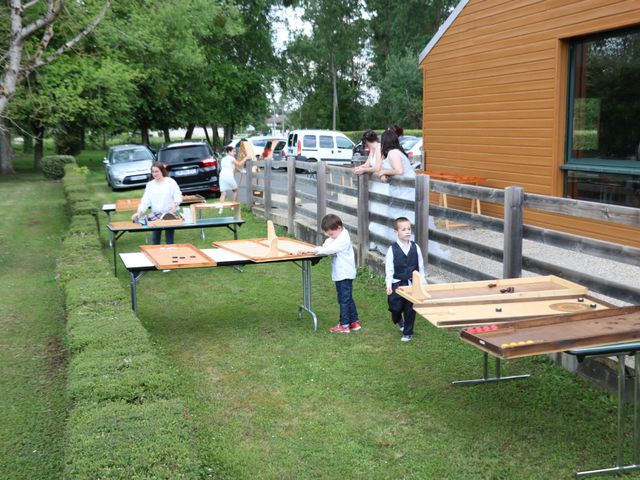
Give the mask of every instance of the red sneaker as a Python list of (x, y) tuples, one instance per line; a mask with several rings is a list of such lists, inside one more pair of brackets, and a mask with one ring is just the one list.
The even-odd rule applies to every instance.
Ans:
[(362, 327), (360, 322), (359, 321), (355, 321), (357, 322), (354, 322), (349, 325), (349, 329), (353, 331), (359, 331)]
[(329, 329), (330, 332), (337, 333), (349, 333), (350, 331), (349, 327), (347, 326), (342, 326), (341, 324), (337, 324), (337, 325)]

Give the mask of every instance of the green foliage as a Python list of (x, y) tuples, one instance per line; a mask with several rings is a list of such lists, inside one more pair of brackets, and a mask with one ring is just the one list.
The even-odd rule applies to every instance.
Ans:
[[(142, 346), (134, 342), (130, 346), (122, 343), (118, 348), (114, 345), (109, 345), (104, 349), (91, 349), (73, 355), (69, 368), (69, 374), (67, 394), (69, 398), (74, 404), (83, 403), (92, 403), (108, 401), (123, 401), (127, 403), (142, 403), (151, 400), (171, 398), (175, 393), (174, 379), (167, 373), (166, 366), (162, 365), (154, 353), (147, 351), (135, 351)], [(147, 343), (146, 349), (151, 349)]]
[(65, 173), (65, 165), (75, 161), (74, 157), (66, 155), (51, 155), (51, 156), (42, 157), (41, 164), (42, 171), (45, 178), (52, 179), (60, 179), (64, 177)]
[(186, 414), (182, 402), (175, 400), (159, 400), (138, 405), (127, 404), (115, 402), (81, 406), (73, 410), (68, 421), (69, 427), (66, 449), (67, 463), (65, 467), (64, 478), (68, 480), (85, 480), (89, 478), (116, 480), (145, 479), (170, 480), (199, 479), (199, 461), (189, 447), (190, 441), (188, 430), (184, 428)]
[(71, 411), (67, 425), (67, 438), (65, 478), (197, 478), (199, 462), (192, 448), (190, 426), (185, 420), (184, 405), (176, 396), (175, 373), (155, 353), (146, 332), (131, 312), (126, 292), (112, 275), (110, 266), (101, 253), (94, 214), (83, 213), (79, 205), (90, 203), (86, 186), (87, 176), (69, 168), (69, 175), (64, 184), (66, 196), (73, 212), (81, 212), (73, 217), (58, 260), (58, 278), (66, 293), (68, 346), (70, 353), (67, 393)]

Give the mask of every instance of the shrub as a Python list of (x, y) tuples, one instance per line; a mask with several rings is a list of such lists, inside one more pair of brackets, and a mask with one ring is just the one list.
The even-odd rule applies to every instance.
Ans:
[(74, 162), (74, 156), (59, 155), (45, 156), (41, 161), (41, 167), (45, 178), (52, 179), (62, 179), (65, 175), (65, 164)]
[(118, 480), (139, 479), (177, 480), (198, 479), (200, 467), (190, 442), (190, 432), (185, 421), (185, 413), (182, 402), (175, 400), (160, 400), (139, 405), (116, 403), (80, 406), (71, 413), (68, 423), (64, 478), (69, 480), (102, 479)]

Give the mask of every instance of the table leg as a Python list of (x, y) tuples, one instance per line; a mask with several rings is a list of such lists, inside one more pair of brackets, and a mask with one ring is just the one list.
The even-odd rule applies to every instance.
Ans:
[(129, 271), (130, 280), (131, 302), (133, 311), (135, 316), (137, 317), (137, 283), (138, 279), (142, 276), (143, 272), (138, 272), (137, 276), (134, 272)]
[(303, 297), (303, 304), (299, 305), (297, 317), (299, 321), (302, 317), (303, 310), (311, 315), (314, 325), (314, 331), (317, 331), (317, 315), (313, 312), (311, 304), (311, 262), (308, 260), (303, 260), (301, 265), (302, 273)]
[[(625, 360), (626, 353), (618, 356), (618, 413), (617, 426), (618, 430), (617, 437), (617, 459), (616, 466), (608, 468), (586, 471), (575, 472), (576, 478), (584, 478), (590, 476), (617, 473), (627, 473), (635, 470), (639, 470), (637, 445), (638, 439), (638, 388), (639, 384), (638, 375), (636, 369), (634, 380), (634, 398), (633, 453), (633, 464), (628, 465), (624, 465), (624, 421), (625, 417), (624, 406), (624, 397), (626, 373)], [(639, 354), (637, 351), (634, 355), (635, 360), (638, 361)]]
[(493, 382), (509, 380), (527, 378), (531, 376), (529, 374), (506, 376), (505, 377), (501, 376), (501, 366), (500, 359), (496, 359), (495, 372), (495, 377), (490, 377), (488, 371), (488, 353), (483, 352), (483, 374), (482, 378), (476, 379), (453, 381), (452, 385), (464, 385)]

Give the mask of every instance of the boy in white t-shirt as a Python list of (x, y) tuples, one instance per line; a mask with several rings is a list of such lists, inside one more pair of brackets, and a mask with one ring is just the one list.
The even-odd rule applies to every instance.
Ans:
[(337, 215), (329, 214), (321, 220), (321, 227), (327, 238), (322, 246), (316, 247), (312, 252), (318, 254), (331, 255), (332, 269), (332, 280), (335, 282), (340, 313), (340, 319), (338, 324), (330, 329), (330, 332), (339, 333), (347, 333), (360, 330), (361, 326), (356, 306), (352, 296), (352, 287), (356, 274), (355, 257), (349, 233), (343, 226), (341, 219)]

